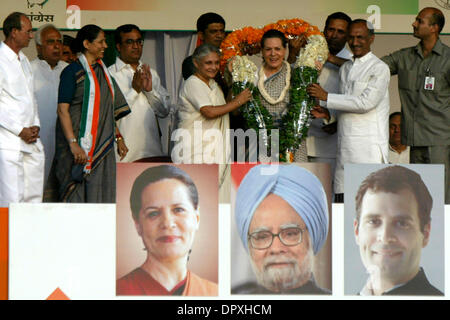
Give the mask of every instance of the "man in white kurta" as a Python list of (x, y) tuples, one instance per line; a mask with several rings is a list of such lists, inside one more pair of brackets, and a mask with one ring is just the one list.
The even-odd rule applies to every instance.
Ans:
[(337, 160), (334, 184), (334, 190), (336, 194), (344, 194), (344, 165), (351, 163), (388, 163), (388, 139), (389, 96), (388, 91), (390, 76), (389, 67), (370, 51), (370, 46), (374, 39), (373, 29), (370, 31), (365, 20), (354, 20), (350, 25), (348, 42), (353, 54), (353, 59), (343, 64), (340, 70), (340, 94), (328, 93), (318, 85), (312, 85), (307, 89), (310, 95), (327, 102), (327, 107), (338, 119), (338, 139)]
[(5, 41), (0, 43), (0, 207), (8, 207), (10, 203), (21, 202), (41, 202), (43, 189), (44, 155), (43, 147), (39, 137), (40, 122), (36, 103), (33, 92), (33, 83), (31, 66), (27, 58), (20, 50), (28, 46), (29, 42), (33, 37), (31, 22), (23, 13), (12, 13), (5, 19), (4, 24)]
[(45, 168), (44, 181), (46, 181), (51, 167), (55, 151), (55, 129), (57, 118), (57, 104), (59, 81), (60, 75), (62, 71), (68, 64), (61, 60), (62, 48), (62, 36), (58, 30), (52, 25), (44, 25), (37, 30), (35, 38), (38, 56), (31, 64), (33, 73), (34, 91), (38, 107), (41, 125), (40, 136), (45, 152)]
[[(169, 114), (169, 94), (161, 84), (160, 78), (156, 71), (143, 64), (140, 59), (142, 54), (143, 40), (141, 31), (135, 25), (126, 25), (119, 27), (116, 31), (116, 47), (119, 52), (119, 56), (114, 64), (108, 68), (112, 76), (118, 84), (128, 103), (131, 109), (131, 113), (118, 121), (118, 127), (128, 148), (128, 152), (125, 158), (120, 162), (132, 162), (141, 159), (151, 157), (164, 156), (160, 137), (160, 133), (156, 116), (165, 117)], [(143, 87), (142, 83), (144, 75), (144, 65), (148, 70), (150, 81), (150, 90)], [(118, 155), (116, 154), (117, 161), (120, 161)]]

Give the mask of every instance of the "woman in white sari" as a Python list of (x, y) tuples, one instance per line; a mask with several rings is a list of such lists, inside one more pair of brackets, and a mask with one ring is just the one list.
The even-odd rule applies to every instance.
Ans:
[(221, 201), (226, 201), (229, 195), (229, 170), (230, 144), (228, 131), (229, 127), (229, 120), (228, 113), (238, 108), (250, 100), (251, 94), (249, 90), (245, 90), (227, 103), (222, 91), (214, 79), (219, 70), (220, 52), (218, 48), (208, 44), (204, 44), (196, 48), (192, 56), (196, 72), (186, 80), (180, 94), (178, 115), (179, 119), (178, 129), (172, 138), (176, 143), (172, 153), (173, 162), (192, 163), (220, 163), (220, 178), (219, 185)]

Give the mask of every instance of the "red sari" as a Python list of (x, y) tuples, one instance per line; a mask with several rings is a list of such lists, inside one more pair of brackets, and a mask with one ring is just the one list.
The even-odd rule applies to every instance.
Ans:
[(218, 296), (218, 289), (217, 284), (201, 278), (189, 271), (188, 270), (186, 278), (176, 285), (173, 289), (169, 291), (149, 275), (146, 271), (141, 268), (137, 268), (132, 272), (117, 280), (116, 287), (116, 295), (156, 295), (160, 296), (169, 295), (176, 295), (183, 286), (184, 288), (182, 291), (181, 295), (186, 296)]

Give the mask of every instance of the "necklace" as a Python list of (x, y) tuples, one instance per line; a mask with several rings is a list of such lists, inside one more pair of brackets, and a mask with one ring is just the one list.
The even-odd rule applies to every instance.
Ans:
[(290, 68), (289, 64), (285, 61), (283, 61), (284, 64), (286, 68), (286, 71), (285, 86), (282, 91), (280, 95), (276, 100), (269, 95), (264, 86), (264, 67), (261, 67), (259, 71), (258, 88), (261, 94), (265, 100), (271, 104), (276, 104), (284, 100), (286, 94), (290, 86), (291, 71)]

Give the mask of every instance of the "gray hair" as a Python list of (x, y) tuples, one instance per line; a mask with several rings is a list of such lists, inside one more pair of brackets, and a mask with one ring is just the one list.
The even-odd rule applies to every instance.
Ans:
[(195, 49), (193, 55), (192, 54), (192, 59), (198, 62), (200, 62), (201, 59), (209, 54), (209, 53), (214, 52), (221, 56), (221, 54), (220, 49), (215, 46), (206, 43), (201, 45)]
[(355, 19), (349, 24), (348, 28), (350, 29), (350, 26), (356, 24), (360, 23), (365, 24), (368, 31), (368, 35), (371, 36), (375, 34), (374, 30), (374, 26), (373, 25), (370, 21), (362, 19)]
[(42, 45), (42, 33), (47, 30), (49, 29), (53, 29), (59, 32), (59, 31), (55, 25), (51, 24), (45, 24), (38, 28), (35, 34), (35, 40), (36, 44), (41, 45)]

